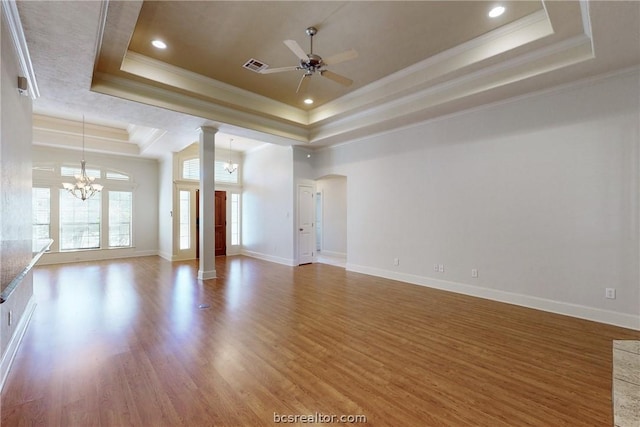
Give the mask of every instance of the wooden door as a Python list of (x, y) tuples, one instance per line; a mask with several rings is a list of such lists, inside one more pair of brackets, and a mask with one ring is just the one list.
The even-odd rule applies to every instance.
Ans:
[(200, 205), (199, 190), (197, 189), (195, 193), (195, 255), (196, 259), (199, 259), (199, 251), (200, 229), (200, 211), (199, 207)]
[(215, 191), (215, 256), (222, 256), (226, 255), (226, 191)]
[[(215, 256), (226, 255), (226, 191), (215, 191)], [(200, 220), (199, 215), (199, 190), (196, 190), (196, 258), (199, 258), (199, 224)]]

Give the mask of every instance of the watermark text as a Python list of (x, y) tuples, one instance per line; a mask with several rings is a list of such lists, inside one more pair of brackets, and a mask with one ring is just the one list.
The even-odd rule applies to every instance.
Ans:
[(359, 414), (344, 414), (340, 415), (332, 414), (325, 414), (318, 412), (311, 414), (281, 414), (274, 412), (273, 417), (273, 422), (277, 424), (301, 424), (310, 423), (316, 424), (347, 423), (355, 424), (358, 423), (366, 423), (367, 419), (365, 415)]

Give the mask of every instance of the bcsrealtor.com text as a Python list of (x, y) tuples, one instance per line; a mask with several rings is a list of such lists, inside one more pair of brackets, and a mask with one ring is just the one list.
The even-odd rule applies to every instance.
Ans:
[(335, 423), (350, 423), (354, 424), (359, 423), (366, 423), (367, 419), (365, 415), (359, 414), (344, 415), (329, 414), (325, 414), (318, 412), (311, 414), (281, 414), (274, 412), (273, 417), (274, 423), (291, 424), (300, 423), (298, 424), (310, 423), (319, 424), (324, 423), (328, 424)]

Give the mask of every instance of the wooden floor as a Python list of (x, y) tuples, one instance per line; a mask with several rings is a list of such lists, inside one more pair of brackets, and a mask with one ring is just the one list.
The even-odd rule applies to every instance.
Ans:
[(274, 416), (303, 415), (365, 415), (368, 426), (612, 426), (611, 394), (612, 339), (639, 339), (638, 332), (349, 272), (341, 268), (317, 264), (293, 268), (244, 257), (217, 258), (218, 280), (196, 281), (197, 265), (192, 262), (170, 263), (154, 256), (134, 259), (40, 267), (34, 272), (35, 296), (38, 304), (2, 394), (2, 426), (247, 426), (274, 425)]

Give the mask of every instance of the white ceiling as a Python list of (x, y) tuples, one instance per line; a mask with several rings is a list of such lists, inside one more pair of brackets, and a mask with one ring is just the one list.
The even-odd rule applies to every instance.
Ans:
[[(83, 113), (96, 139), (86, 149), (157, 158), (197, 141), (199, 126), (216, 126), (220, 131), (217, 142), (225, 149), (233, 136), (233, 149), (249, 150), (265, 142), (303, 145), (311, 149), (345, 141), (516, 96), (640, 64), (640, 2), (502, 2), (509, 12), (499, 24), (486, 18), (486, 11), (497, 2), (164, 2), (121, 1), (29, 2), (20, 0), (17, 5), (41, 96), (34, 101), (34, 143), (72, 147), (77, 145), (65, 141), (65, 135), (79, 134)], [(361, 55), (332, 69), (355, 80), (349, 89), (315, 75), (309, 89), (315, 91), (319, 101), (312, 107), (301, 106), (295, 92), (299, 72), (262, 75), (243, 69), (239, 63), (253, 56), (275, 67), (286, 66), (295, 58), (281, 40), (294, 38), (307, 51), (304, 29), (311, 24), (320, 28), (313, 49), (325, 56), (354, 47)], [(160, 32), (173, 51), (166, 55), (147, 47), (146, 40)]]

